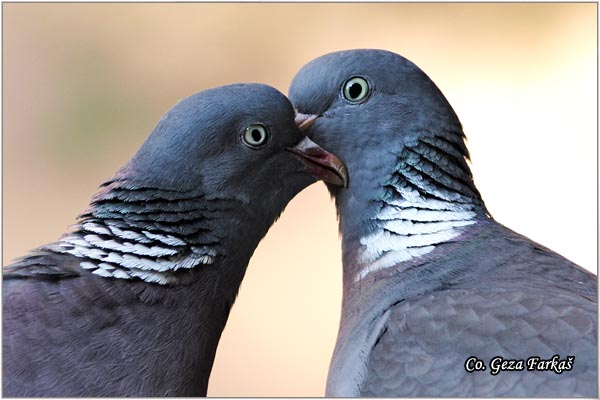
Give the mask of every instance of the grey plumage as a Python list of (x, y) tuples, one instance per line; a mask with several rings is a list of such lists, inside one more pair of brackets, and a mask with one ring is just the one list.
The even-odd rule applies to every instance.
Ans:
[[(350, 183), (347, 189), (328, 187), (335, 198), (343, 244), (344, 288), (341, 324), (327, 383), (328, 396), (513, 396), (576, 396), (597, 397), (597, 288), (596, 277), (563, 257), (499, 224), (490, 215), (472, 179), (461, 123), (439, 89), (417, 66), (397, 54), (379, 50), (354, 50), (328, 54), (310, 62), (300, 70), (291, 84), (289, 97), (302, 118), (318, 115), (307, 134), (340, 156), (347, 165)], [(492, 376), (490, 361), (496, 356), (525, 362), (530, 356), (550, 360), (556, 354), (563, 360), (574, 355), (572, 369), (559, 374), (552, 371), (506, 371)], [(464, 365), (471, 355), (483, 361), (487, 370), (467, 372)]]
[(133, 158), (109, 180), (105, 182), (73, 229), (56, 242), (40, 247), (3, 269), (3, 396), (137, 396), (204, 396), (217, 345), (253, 250), (292, 197), (320, 176), (332, 182), (345, 180), (341, 162), (302, 136), (294, 122), (294, 111), (285, 96), (267, 85), (238, 84), (208, 90), (183, 99), (167, 112)]

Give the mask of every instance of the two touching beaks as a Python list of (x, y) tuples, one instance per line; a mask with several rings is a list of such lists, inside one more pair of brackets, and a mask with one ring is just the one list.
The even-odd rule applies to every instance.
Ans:
[[(337, 186), (348, 187), (348, 174), (346, 166), (340, 158), (324, 149), (314, 142), (306, 135), (297, 145), (287, 150), (293, 153), (296, 157), (315, 178), (320, 179), (327, 183), (332, 184)], [(304, 133), (317, 119), (320, 115), (306, 114), (296, 112), (295, 123), (300, 131)]]

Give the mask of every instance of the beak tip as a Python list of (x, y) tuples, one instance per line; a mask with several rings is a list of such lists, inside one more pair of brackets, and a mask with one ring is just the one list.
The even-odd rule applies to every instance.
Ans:
[(298, 128), (301, 132), (305, 132), (316, 120), (321, 115), (313, 114), (305, 114), (297, 112), (296, 111), (295, 122)]
[(322, 180), (330, 184), (347, 188), (348, 186), (348, 174), (347, 169), (343, 162), (336, 156), (328, 152), (313, 142), (307, 136), (303, 140), (294, 147), (288, 149), (299, 159), (315, 178)]

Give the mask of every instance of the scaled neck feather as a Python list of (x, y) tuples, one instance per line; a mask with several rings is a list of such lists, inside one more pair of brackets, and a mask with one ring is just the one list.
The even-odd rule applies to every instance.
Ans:
[(214, 264), (223, 251), (222, 244), (224, 234), (218, 230), (223, 224), (225, 216), (232, 215), (231, 210), (238, 202), (221, 199), (211, 199), (191, 191), (176, 191), (132, 185), (123, 179), (114, 179), (104, 184), (101, 191), (94, 196), (90, 208), (80, 216), (73, 230), (62, 237), (59, 241), (47, 247), (51, 251), (68, 254), (81, 258), (80, 267), (100, 276), (121, 279), (139, 279), (160, 284), (173, 284), (189, 282), (192, 278), (191, 270)]
[(370, 202), (377, 205), (376, 211), (369, 213), (368, 220), (361, 222), (370, 228), (358, 238), (358, 243), (350, 246), (359, 249), (353, 262), (356, 266), (352, 272), (352, 282), (356, 283), (387, 269), (418, 259), (431, 252), (439, 245), (457, 240), (467, 226), (475, 224), (480, 216), (487, 215), (484, 204), (474, 184), (467, 161), (468, 155), (462, 131), (449, 134), (443, 137), (423, 134), (413, 141), (405, 144), (400, 153), (396, 155), (396, 162), (386, 180), (379, 184)]

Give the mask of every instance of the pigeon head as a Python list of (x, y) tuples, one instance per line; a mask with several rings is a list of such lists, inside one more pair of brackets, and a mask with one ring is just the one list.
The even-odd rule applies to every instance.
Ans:
[(234, 84), (204, 91), (181, 100), (161, 118), (153, 132), (128, 164), (117, 173), (117, 180), (124, 179), (131, 185), (183, 192), (197, 192), (208, 198), (236, 199), (252, 207), (281, 211), (286, 203), (303, 188), (319, 179), (323, 179), (334, 185), (343, 185), (347, 178), (343, 163), (336, 157), (321, 148), (303, 135), (294, 122), (294, 110), (285, 96), (275, 89), (261, 84)]
[[(428, 76), (412, 62), (397, 54), (381, 50), (351, 50), (331, 53), (311, 61), (300, 70), (291, 83), (289, 97), (297, 112), (296, 120), (301, 126), (305, 120), (311, 122), (306, 134), (342, 158), (348, 167), (349, 185), (354, 199), (389, 185), (403, 168), (424, 169), (419, 166), (428, 164), (425, 168), (429, 171), (439, 161), (452, 164), (447, 172), (439, 173), (453, 175), (467, 187), (459, 194), (477, 200), (479, 196), (472, 181), (472, 176), (467, 162), (468, 154), (461, 125), (452, 108), (441, 92)], [(419, 171), (434, 185), (443, 186), (444, 178), (433, 170), (433, 177), (425, 171)], [(330, 186), (330, 191), (342, 200), (349, 195), (347, 190), (341, 190)], [(414, 155), (413, 150), (420, 145), (423, 155)], [(398, 165), (410, 161), (412, 156), (415, 165)], [(435, 153), (440, 159), (432, 159)], [(387, 196), (384, 189), (381, 195)]]
[[(459, 120), (441, 92), (425, 73), (414, 64), (400, 55), (382, 50), (350, 50), (328, 54), (311, 61), (300, 70), (293, 80), (288, 94), (299, 115), (298, 119), (319, 116), (307, 133), (325, 146), (331, 146), (346, 163), (350, 171), (350, 179), (360, 172), (355, 169), (364, 167), (365, 158), (378, 164), (377, 159), (383, 156), (388, 163), (389, 156), (399, 152), (404, 145), (412, 143), (420, 136), (431, 134), (449, 136), (455, 135), (462, 142), (462, 132)], [(466, 157), (466, 147), (462, 151)]]

